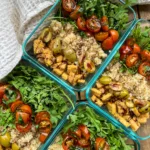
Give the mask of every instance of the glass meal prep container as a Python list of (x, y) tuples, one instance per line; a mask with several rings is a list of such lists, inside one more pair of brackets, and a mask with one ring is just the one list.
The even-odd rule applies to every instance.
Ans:
[[(75, 114), (75, 113), (77, 114), (79, 112), (85, 110), (83, 109), (90, 111), (92, 110), (93, 112), (90, 114), (89, 112), (89, 116), (91, 115), (92, 117), (93, 113), (95, 113), (100, 117), (102, 122), (99, 124), (98, 122), (97, 125), (98, 123), (100, 127), (103, 121), (104, 125), (105, 123), (109, 123), (110, 126), (110, 121), (106, 119), (104, 113), (100, 111), (96, 108), (90, 104), (89, 104), (86, 102), (79, 102), (75, 107), (75, 109), (71, 111), (68, 115), (64, 120), (62, 124), (57, 128), (57, 131), (56, 131), (54, 136), (52, 138), (52, 136), (48, 139), (46, 144), (44, 145), (44, 149), (54, 149), (58, 148), (59, 149), (64, 149), (62, 148), (61, 148), (63, 144), (62, 144), (65, 139), (65, 134), (62, 134), (63, 127), (67, 125), (67, 129), (72, 127), (74, 125), (69, 125), (70, 122), (68, 118)], [(132, 146), (131, 150), (140, 150), (140, 145), (138, 141), (139, 140), (134, 139), (133, 140), (127, 132), (123, 132), (121, 136), (126, 138), (126, 143), (131, 146)], [(111, 135), (111, 133), (108, 133), (107, 135), (107, 126), (104, 130), (106, 131), (99, 131), (104, 133), (103, 135), (105, 136), (98, 135), (98, 137), (103, 137), (106, 141), (108, 134)], [(70, 130), (77, 131), (76, 129), (78, 129), (80, 125), (84, 125), (86, 125), (88, 128), (89, 121), (88, 123), (88, 119), (86, 123), (82, 124), (82, 120), (81, 122), (80, 120), (81, 124), (79, 123), (77, 126), (77, 128)], [(62, 141), (61, 137), (59, 140), (59, 136), (61, 136), (61, 134), (64, 135), (64, 139)], [(78, 149), (85, 149), (80, 147), (79, 145)], [(93, 147), (91, 150), (92, 150), (95, 148)], [(94, 124), (93, 127), (95, 127)], [(92, 136), (92, 135), (93, 134), (89, 135)], [(112, 145), (115, 146), (115, 145), (116, 144)], [(90, 124), (89, 127), (91, 126)], [(90, 129), (89, 131), (91, 132)], [(80, 145), (79, 142), (78, 144)], [(83, 114), (84, 116), (84, 113)], [(90, 122), (90, 119), (89, 120)], [(114, 127), (115, 129), (115, 126)], [(117, 130), (118, 132), (118, 129)], [(58, 141), (60, 142), (57, 142)]]
[[(37, 59), (33, 53), (33, 41), (36, 37), (37, 39), (37, 35), (40, 35), (42, 29), (47, 26), (50, 25), (51, 20), (50, 17), (52, 17), (57, 11), (60, 6), (61, 0), (57, 0), (56, 2), (45, 15), (41, 20), (34, 30), (31, 33), (28, 37), (23, 44), (23, 47), (24, 59), (29, 60), (35, 63), (38, 68), (46, 73), (47, 75), (56, 80), (59, 82), (61, 82), (64, 86), (76, 91), (82, 91), (86, 89), (94, 77), (102, 68), (102, 66), (105, 66), (105, 64), (108, 60), (107, 58), (103, 60), (102, 59), (102, 63), (96, 67), (96, 71), (94, 73), (88, 74), (86, 78), (85, 79), (85, 83), (81, 84), (78, 84), (74, 86), (69, 83), (69, 82), (64, 80), (59, 76), (52, 72), (52, 68), (46, 66), (40, 63), (39, 63)], [(136, 16), (135, 12), (134, 11), (130, 6), (128, 9), (129, 17), (129, 21), (126, 28), (121, 34), (119, 40), (115, 45), (111, 52), (109, 51), (103, 52), (105, 53), (108, 55), (109, 55), (113, 54), (115, 50), (119, 48), (120, 44), (124, 41), (125, 38), (127, 33), (129, 32), (132, 27), (133, 23), (135, 22)], [(116, 2), (123, 4), (124, 6), (123, 1), (119, 0)]]
[[(57, 127), (58, 125), (59, 127), (59, 123), (63, 122), (63, 121), (65, 117), (73, 108), (75, 104), (76, 100), (76, 96), (74, 92), (69, 89), (66, 88), (61, 85), (62, 84), (57, 81), (54, 81), (54, 82), (57, 86), (58, 84), (61, 89), (62, 87), (62, 89), (66, 95), (64, 95), (64, 99), (66, 102), (67, 110), (66, 108), (64, 112), (62, 107), (58, 109), (62, 109), (62, 113), (61, 111), (62, 116), (60, 117), (58, 116), (53, 116), (49, 115), (51, 116), (50, 119), (51, 121), (51, 118), (55, 119), (55, 117), (57, 117), (58, 120), (56, 121), (53, 120), (55, 125), (53, 128), (53, 122), (52, 124), (52, 128), (50, 133), (47, 138), (47, 139), (54, 134)], [(23, 60), (21, 60), (19, 65), (24, 66), (26, 66), (34, 69), (39, 72), (42, 76), (43, 77), (47, 77), (45, 73), (41, 71), (34, 65), (30, 63)], [(36, 140), (32, 139), (30, 141), (28, 139), (32, 138), (31, 137), (30, 133), (33, 132), (33, 134), (35, 134), (33, 131), (32, 127), (30, 130), (30, 131), (25, 134), (22, 134), (22, 135), (22, 137), (21, 136), (19, 140), (18, 138), (18, 142), (20, 141), (22, 143), (20, 140), (24, 140), (28, 141), (28, 142), (32, 142), (32, 140), (36, 141), (39, 140), (39, 137), (36, 137)], [(21, 135), (21, 133), (19, 134), (17, 133), (20, 133), (16, 130), (20, 128), (8, 130), (8, 131), (12, 132), (12, 130), (15, 130), (14, 134), (13, 132), (13, 137), (12, 137), (13, 141), (11, 142), (13, 142), (16, 136), (16, 139), (18, 135), (20, 135)], [(9, 75), (4, 78), (4, 79), (0, 81), (0, 83), (8, 83), (6, 82), (11, 80), (6, 78), (10, 77)], [(40, 143), (40, 145), (39, 149), (43, 149), (42, 147), (46, 144), (46, 140), (44, 143)], [(35, 150), (35, 148), (33, 148), (33, 145), (35, 145), (35, 142), (34, 142), (31, 148)], [(26, 103), (26, 101), (25, 100), (25, 104), (29, 104), (31, 108), (30, 102)], [(47, 80), (49, 80), (53, 81), (54, 80), (50, 78)], [(18, 89), (22, 90), (24, 89), (20, 88)], [(27, 92), (30, 89), (26, 89)], [(55, 113), (56, 112), (51, 113), (54, 115)], [(35, 128), (37, 124), (36, 125), (34, 121)], [(12, 78), (11, 81), (14, 81)], [(34, 91), (32, 91), (33, 93), (34, 96)], [(50, 98), (49, 101), (52, 101)], [(51, 91), (47, 91), (47, 93), (49, 92)], [(37, 97), (37, 101), (39, 101), (38, 99)], [(44, 109), (39, 110), (41, 111)], [(14, 79), (15, 76), (13, 76)], [(71, 101), (71, 102), (68, 101), (72, 100)], [(36, 135), (32, 136), (34, 137)], [(25, 139), (27, 137), (29, 138)], [(21, 74), (20, 76), (22, 77)], [(26, 78), (28, 77), (23, 77)], [(51, 90), (53, 89), (48, 89)], [(38, 132), (40, 133), (39, 130)], [(14, 75), (16, 74), (12, 74)], [(40, 105), (39, 107), (41, 107)], [(59, 105), (58, 107), (60, 107)], [(12, 133), (10, 134), (12, 135)], [(16, 133), (17, 135), (15, 135)], [(37, 144), (39, 144), (38, 142)], [(1, 143), (0, 145), (1, 147)], [(16, 75), (17, 77), (17, 74)], [(36, 98), (36, 95), (35, 96)], [(12, 110), (12, 107), (11, 108)], [(18, 108), (17, 109), (18, 111)], [(27, 144), (26, 145), (27, 147)], [(24, 137), (24, 139), (23, 138)]]
[[(113, 55), (108, 58), (108, 60), (103, 68), (97, 74), (95, 78), (86, 91), (86, 97), (88, 101), (91, 105), (104, 112), (104, 114), (119, 126), (121, 127), (137, 139), (144, 140), (150, 138), (150, 132), (148, 124), (150, 123), (149, 115), (149, 111), (146, 111), (142, 112), (143, 108), (145, 109), (143, 110), (149, 110), (146, 106), (149, 106), (149, 100), (147, 96), (147, 98), (143, 97), (143, 96), (141, 92), (140, 91), (141, 96), (139, 99), (138, 95), (136, 98), (136, 92), (134, 92), (133, 99), (128, 99), (128, 95), (130, 95), (131, 91), (126, 87), (127, 85), (123, 87), (124, 91), (121, 95), (116, 95), (112, 97), (113, 101), (107, 101), (106, 99), (111, 95), (107, 94), (107, 84), (108, 86), (108, 91), (111, 84), (111, 83), (115, 83), (119, 82), (123, 85), (125, 85), (125, 81), (124, 77), (127, 77), (127, 73), (123, 75), (123, 71), (122, 74), (122, 81), (119, 77), (119, 79), (114, 78), (118, 75), (117, 74), (112, 78), (110, 74), (112, 73), (113, 75), (113, 71), (117, 70), (117, 67), (113, 68), (115, 70), (111, 70), (111, 67), (119, 61), (120, 60), (112, 60), (113, 56), (120, 50), (116, 48), (116, 52)], [(122, 110), (120, 108), (123, 103), (126, 103), (126, 105), (127, 106), (129, 106), (127, 112), (128, 110), (132, 112), (133, 112), (133, 118), (129, 118), (129, 120), (127, 118), (125, 119), (126, 115), (126, 111), (125, 114), (121, 117), (116, 115), (116, 112), (114, 112), (114, 105), (111, 105), (112, 103), (116, 105), (117, 114), (119, 112), (120, 115)], [(144, 28), (146, 27), (150, 27), (150, 22), (142, 19), (139, 20), (137, 20), (132, 28), (132, 30), (128, 33), (126, 38), (129, 39), (128, 37), (130, 37), (132, 31), (139, 25), (144, 33)], [(104, 87), (104, 93), (106, 97), (101, 96), (98, 98), (102, 101), (94, 101), (96, 97), (94, 97), (92, 92), (92, 88), (96, 88), (97, 89), (99, 83), (102, 83), (102, 87)], [(146, 107), (141, 107), (143, 106), (142, 105), (137, 107), (136, 102), (140, 100), (142, 101), (145, 98)], [(140, 75), (140, 78), (136, 78), (140, 81), (140, 85), (138, 86), (143, 86), (141, 80), (145, 83), (146, 79), (145, 77)], [(127, 105), (127, 103), (129, 104), (131, 101), (134, 102), (134, 106), (128, 105)], [(128, 82), (126, 83), (128, 84), (133, 82), (134, 81), (130, 78)], [(109, 78), (107, 81), (103, 78), (108, 75)], [(127, 91), (128, 93), (126, 98), (125, 99), (124, 95)], [(134, 85), (132, 92), (133, 94), (133, 92), (135, 87)], [(101, 102), (104, 102), (106, 105), (103, 105)], [(130, 74), (133, 78), (135, 78), (136, 77)], [(125, 122), (123, 121), (127, 120), (129, 122)], [(144, 118), (141, 118), (143, 114)], [(118, 70), (120, 71), (121, 66)], [(125, 101), (123, 101), (123, 96), (124, 98)], [(132, 119), (135, 119), (134, 122)], [(136, 128), (134, 125), (136, 125), (137, 124)], [(139, 74), (135, 74), (133, 75), (137, 75)], [(105, 98), (105, 102), (103, 101)], [(139, 109), (137, 112), (137, 108)], [(141, 60), (140, 63), (142, 63)], [(146, 90), (147, 89), (143, 90), (146, 91)], [(127, 89), (128, 91), (125, 90)], [(117, 99), (114, 98), (116, 97)], [(141, 99), (142, 96), (143, 98)], [(118, 105), (117, 103), (118, 100)], [(119, 105), (120, 102), (120, 106)]]

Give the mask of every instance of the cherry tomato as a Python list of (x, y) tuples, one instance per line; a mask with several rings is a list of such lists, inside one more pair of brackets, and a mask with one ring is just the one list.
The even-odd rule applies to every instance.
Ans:
[(101, 41), (101, 42), (108, 38), (109, 34), (108, 32), (100, 32), (95, 34), (95, 38), (97, 41)]
[(88, 31), (85, 31), (86, 35), (89, 37), (90, 37), (94, 36), (92, 32)]
[(40, 111), (42, 112), (38, 112), (35, 117), (35, 121), (37, 125), (38, 124), (41, 122), (41, 118), (45, 118), (50, 119), (50, 114), (46, 111)]
[(72, 136), (68, 135), (67, 134), (64, 138), (62, 145), (63, 149), (65, 150), (69, 150), (70, 147), (77, 144), (77, 139)]
[(149, 61), (150, 61), (150, 51), (146, 50), (142, 50), (144, 51), (141, 51), (141, 56), (142, 60)]
[(144, 62), (142, 63), (141, 63), (138, 69), (138, 73), (142, 75), (143, 76), (147, 76), (148, 72), (146, 71), (146, 67), (150, 67), (150, 63), (148, 62)]
[(101, 27), (100, 22), (97, 18), (93, 17), (90, 18), (86, 20), (86, 25), (87, 29), (91, 32), (95, 32), (93, 33), (99, 32)]
[(74, 132), (74, 133), (77, 137), (81, 138), (81, 130), (80, 129), (76, 129)]
[(105, 50), (111, 50), (113, 48), (114, 44), (112, 43), (114, 43), (111, 37), (109, 37), (103, 41), (102, 44), (102, 49)]
[(70, 14), (70, 18), (74, 20), (79, 19), (77, 18), (81, 16), (80, 8), (79, 4), (74, 11)]
[(63, 9), (68, 12), (72, 12), (76, 7), (76, 4), (74, 0), (63, 0), (62, 3)]
[(32, 127), (32, 123), (30, 121), (28, 124), (24, 125), (16, 124), (16, 127), (18, 131), (22, 133), (26, 133), (26, 132), (30, 131), (31, 127)]
[(42, 120), (41, 121), (39, 124), (39, 128), (44, 128), (49, 127), (51, 129), (52, 128), (52, 124), (50, 120), (46, 119)]
[(79, 17), (77, 20), (77, 25), (80, 30), (85, 31), (87, 30), (86, 26), (86, 22), (84, 18), (83, 17)]
[(2, 103), (2, 99), (4, 94), (5, 94), (5, 91), (8, 86), (8, 84), (6, 84), (0, 83), (0, 105)]
[(135, 39), (133, 38), (129, 38), (125, 41), (125, 45), (132, 47), (133, 47), (134, 43), (135, 43)]
[(40, 142), (43, 143), (45, 142), (49, 134), (47, 133), (41, 133), (39, 139)]
[(108, 31), (109, 29), (108, 21), (108, 17), (107, 16), (103, 16), (100, 20), (100, 21), (102, 28), (103, 31)]
[(22, 104), (19, 108), (19, 110), (22, 110), (20, 111), (30, 114), (28, 115), (32, 115), (32, 110), (30, 106), (25, 104), (23, 106)]
[(126, 63), (127, 67), (130, 67), (128, 68), (135, 66), (139, 59), (139, 58), (138, 54), (131, 54), (129, 55), (128, 55), (126, 59)]
[(39, 131), (41, 133), (50, 133), (51, 132), (51, 128), (47, 127), (43, 128), (40, 128)]
[(133, 46), (133, 50), (132, 53), (140, 53), (141, 51), (141, 49), (138, 44), (135, 43)]
[(67, 17), (65, 18), (69, 17), (70, 13), (65, 10), (62, 8), (61, 12), (63, 17)]
[(82, 147), (83, 148), (89, 147), (90, 145), (90, 141), (83, 138), (82, 138), (78, 140), (78, 145)]
[(114, 43), (116, 43), (117, 42), (119, 38), (119, 34), (118, 31), (117, 31), (113, 29), (109, 30), (109, 33), (112, 38)]
[(100, 150), (98, 149), (105, 150), (109, 150), (110, 148), (108, 144), (104, 138), (98, 137), (95, 139), (95, 150)]
[(28, 114), (24, 112), (18, 112), (20, 111), (16, 112), (16, 122), (19, 124), (26, 124), (31, 120), (31, 116)]
[(79, 127), (78, 127), (81, 131), (82, 136), (87, 140), (91, 139), (90, 138), (90, 133), (88, 129), (85, 125), (79, 125)]
[(19, 100), (17, 101), (16, 101), (12, 103), (10, 109), (12, 110), (10, 111), (14, 113), (17, 109), (18, 108), (20, 108), (18, 107), (24, 103), (20, 100)]
[(122, 45), (119, 51), (120, 55), (120, 59), (122, 60), (126, 58), (128, 54), (130, 54), (132, 52), (132, 48), (131, 47), (126, 45)]

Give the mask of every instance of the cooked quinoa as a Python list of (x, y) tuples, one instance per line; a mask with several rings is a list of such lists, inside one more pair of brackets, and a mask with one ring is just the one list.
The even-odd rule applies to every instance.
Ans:
[(117, 62), (113, 62), (107, 67), (107, 71), (102, 75), (105, 75), (110, 77), (114, 80), (121, 82), (126, 89), (132, 93), (132, 97), (133, 96), (138, 99), (143, 100), (150, 100), (150, 85), (147, 81), (145, 77), (137, 73), (133, 75), (128, 72), (123, 72), (123, 74), (120, 70), (121, 64), (119, 62), (115, 63)]

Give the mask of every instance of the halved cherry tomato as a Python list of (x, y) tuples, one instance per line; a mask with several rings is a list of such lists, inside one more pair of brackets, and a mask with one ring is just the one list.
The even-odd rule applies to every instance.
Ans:
[(79, 19), (77, 18), (81, 16), (80, 6), (78, 4), (76, 8), (70, 15), (70, 18), (74, 20)]
[(112, 38), (114, 43), (116, 43), (117, 42), (119, 38), (119, 34), (118, 31), (117, 31), (113, 29), (109, 30), (109, 33)]
[(150, 61), (150, 51), (146, 50), (142, 50), (144, 51), (141, 51), (141, 56), (142, 60), (149, 61)]
[(89, 147), (90, 145), (90, 141), (83, 138), (82, 138), (78, 140), (78, 145), (82, 147), (83, 148)]
[(39, 139), (40, 142), (43, 143), (45, 142), (49, 134), (47, 133), (41, 133)]
[(126, 58), (128, 54), (130, 54), (132, 52), (132, 48), (130, 46), (126, 45), (122, 45), (119, 51), (120, 55), (120, 59), (122, 60)]
[(77, 20), (77, 25), (80, 30), (85, 31), (87, 30), (86, 26), (86, 22), (84, 18), (83, 17), (79, 17)]
[(76, 2), (73, 0), (63, 0), (62, 3), (63, 9), (68, 12), (72, 12), (76, 7)]
[(85, 31), (86, 35), (86, 36), (91, 37), (95, 35), (93, 33), (89, 31)]
[(138, 69), (138, 73), (144, 76), (146, 76), (150, 74), (146, 71), (146, 67), (150, 67), (150, 63), (148, 62), (144, 62), (142, 63), (141, 63)]
[(32, 123), (30, 121), (28, 124), (24, 125), (16, 124), (16, 127), (18, 131), (22, 133), (26, 133), (26, 132), (30, 131), (31, 127), (32, 127)]
[(43, 120), (39, 123), (39, 128), (44, 128), (49, 127), (51, 129), (52, 128), (52, 124), (50, 120), (45, 120), (47, 119)]
[(32, 110), (30, 106), (26, 104), (22, 105), (19, 107), (19, 110), (22, 110), (20, 111), (25, 112), (29, 114), (30, 115), (32, 115)]
[(129, 55), (128, 55), (126, 59), (126, 63), (127, 67), (130, 67), (128, 68), (135, 66), (139, 59), (139, 58), (138, 54), (131, 54)]
[(99, 32), (101, 27), (100, 22), (98, 19), (92, 16), (92, 17), (86, 20), (86, 25), (87, 29), (91, 32), (95, 32), (93, 33)]
[(109, 150), (110, 148), (108, 144), (104, 138), (98, 137), (95, 139), (95, 150), (100, 150), (98, 149), (105, 150)]
[[(31, 117), (28, 113), (22, 112), (17, 111), (16, 114), (16, 122), (19, 124), (25, 124), (29, 123), (29, 122), (31, 119)], [(20, 121), (20, 119), (21, 119), (21, 120)], [(20, 122), (21, 121), (23, 122)]]
[(129, 38), (125, 41), (125, 45), (127, 45), (131, 47), (133, 47), (134, 43), (135, 43), (135, 39), (133, 38)]
[(138, 44), (135, 43), (133, 46), (133, 50), (132, 53), (140, 53), (141, 51), (141, 49)]
[(12, 103), (10, 109), (12, 110), (10, 111), (14, 113), (17, 109), (18, 108), (20, 108), (18, 107), (24, 103), (20, 100), (19, 100), (17, 101), (16, 101)]
[(50, 119), (50, 114), (46, 111), (40, 111), (42, 112), (38, 112), (35, 117), (35, 121), (37, 125), (38, 124), (41, 122), (41, 118), (46, 118)]
[(88, 129), (85, 125), (79, 125), (79, 127), (78, 127), (81, 131), (81, 135), (87, 140), (91, 139), (90, 138), (90, 133)]
[(108, 21), (108, 17), (107, 16), (103, 16), (100, 20), (100, 21), (102, 28), (103, 31), (108, 31), (109, 29)]
[(40, 128), (39, 131), (41, 133), (50, 133), (51, 132), (51, 128), (47, 127), (45, 128)]
[(111, 37), (109, 37), (103, 41), (102, 44), (102, 49), (105, 50), (111, 50), (113, 48), (114, 44), (112, 43), (114, 43)]
[(77, 139), (72, 136), (66, 135), (64, 138), (62, 145), (63, 149), (65, 150), (69, 150), (70, 147), (77, 144)]
[(0, 100), (2, 98), (5, 93), (5, 91), (8, 86), (8, 84), (2, 84), (1, 82), (0, 87)]
[(77, 137), (81, 138), (81, 130), (80, 129), (76, 129), (74, 132)]
[(101, 42), (108, 38), (109, 34), (108, 32), (100, 32), (95, 34), (95, 38), (97, 41), (101, 41)]

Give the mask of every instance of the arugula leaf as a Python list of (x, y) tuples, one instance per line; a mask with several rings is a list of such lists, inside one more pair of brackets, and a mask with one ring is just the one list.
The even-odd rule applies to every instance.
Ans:
[(63, 89), (53, 81), (49, 79), (46, 77), (42, 76), (39, 72), (32, 68), (28, 66), (25, 66), (20, 64), (12, 71), (7, 78), (7, 81), (17, 89), (21, 92), (22, 98), (22, 100), (26, 103), (30, 105), (35, 113), (44, 110), (49, 112), (51, 116), (51, 120), (53, 124), (53, 128), (54, 127), (59, 123), (57, 122), (63, 117), (64, 113), (66, 113), (70, 107), (71, 104), (73, 107), (73, 104), (71, 100)]
[(0, 125), (2, 128), (1, 127), (0, 132), (2, 135), (5, 134), (6, 130), (7, 132), (7, 128), (12, 128), (10, 129), (15, 128), (15, 120), (14, 116), (11, 112), (10, 109), (3, 110), (3, 109), (4, 108), (0, 107)]

